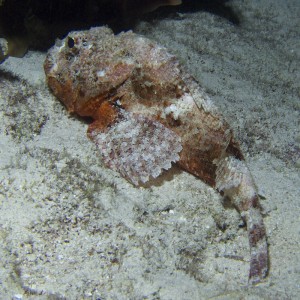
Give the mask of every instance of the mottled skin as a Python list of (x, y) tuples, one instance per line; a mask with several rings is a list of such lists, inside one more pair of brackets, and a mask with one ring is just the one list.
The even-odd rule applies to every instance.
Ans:
[(252, 177), (246, 165), (242, 154), (229, 126), (208, 97), (202, 90), (197, 83), (179, 64), (175, 57), (169, 54), (166, 49), (147, 39), (130, 32), (124, 33), (114, 36), (110, 29), (101, 26), (88, 31), (72, 32), (62, 41), (57, 42), (57, 45), (50, 49), (44, 66), (49, 86), (53, 92), (65, 105), (70, 112), (74, 112), (81, 116), (88, 116), (94, 119), (88, 130), (89, 137), (94, 140), (95, 134), (103, 132), (112, 126), (122, 118), (122, 111), (138, 114), (159, 122), (174, 132), (180, 137), (182, 149), (178, 163), (182, 168), (198, 177), (217, 189), (223, 194), (229, 197), (240, 212), (247, 225), (251, 255), (249, 279), (253, 283), (259, 283), (268, 274), (268, 252), (266, 238), (266, 232), (260, 210), (258, 195)]

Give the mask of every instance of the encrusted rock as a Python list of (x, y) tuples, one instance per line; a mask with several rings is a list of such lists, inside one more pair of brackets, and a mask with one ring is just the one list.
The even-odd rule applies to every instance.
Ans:
[(6, 39), (2, 38), (0, 38), (0, 63), (7, 57), (8, 53), (8, 43)]

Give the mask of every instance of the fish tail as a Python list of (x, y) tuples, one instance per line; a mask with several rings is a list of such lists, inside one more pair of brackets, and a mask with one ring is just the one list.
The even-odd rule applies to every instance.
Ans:
[(224, 193), (224, 195), (229, 197), (241, 214), (247, 225), (248, 236), (250, 249), (250, 261), (249, 282), (252, 284), (256, 284), (262, 281), (268, 274), (268, 265), (269, 263), (266, 230), (264, 224), (258, 197), (257, 190), (249, 170), (244, 161), (238, 159), (232, 156), (230, 156), (220, 160), (217, 164), (216, 177), (216, 186), (217, 190)]

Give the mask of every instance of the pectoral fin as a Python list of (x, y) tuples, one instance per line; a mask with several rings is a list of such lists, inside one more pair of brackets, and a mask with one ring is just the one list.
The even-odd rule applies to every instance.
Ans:
[(182, 149), (180, 137), (175, 133), (157, 121), (152, 120), (140, 114), (136, 114), (128, 112), (120, 108), (118, 117), (115, 122), (106, 128), (100, 131), (95, 129), (90, 133), (90, 137), (94, 140), (98, 147), (102, 158), (105, 164), (112, 169), (117, 171), (123, 176), (137, 186), (139, 182), (146, 183), (151, 177), (155, 178), (159, 176), (163, 169), (169, 169), (172, 163), (180, 159), (179, 154)]

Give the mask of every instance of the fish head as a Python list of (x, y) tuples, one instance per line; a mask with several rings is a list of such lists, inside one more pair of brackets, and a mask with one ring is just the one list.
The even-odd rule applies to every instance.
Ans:
[(118, 89), (131, 75), (135, 65), (134, 60), (130, 54), (126, 52), (120, 44), (122, 40), (117, 40), (113, 43), (114, 36), (112, 31), (105, 26), (100, 28), (93, 28), (87, 31), (71, 32), (62, 40), (57, 40), (55, 44), (49, 51), (44, 66), (47, 77), (48, 85), (55, 95), (60, 99), (70, 112), (74, 112), (82, 116), (88, 116), (96, 119), (97, 109), (108, 97), (112, 98), (116, 94)]

